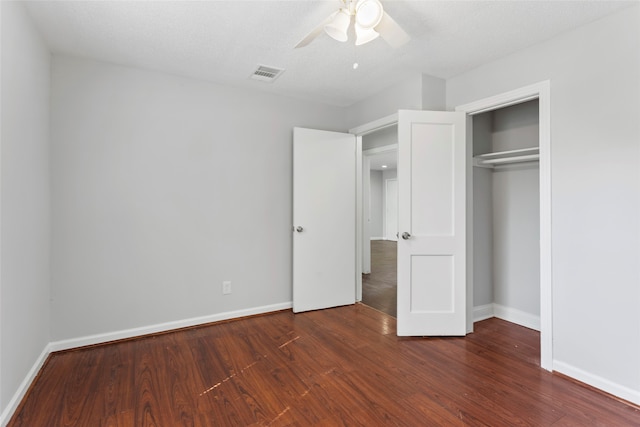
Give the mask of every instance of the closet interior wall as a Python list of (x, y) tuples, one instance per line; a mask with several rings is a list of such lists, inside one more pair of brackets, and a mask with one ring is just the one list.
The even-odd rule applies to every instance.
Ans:
[[(474, 233), (473, 237), (474, 265), (474, 305), (476, 309), (489, 307), (494, 316), (518, 323), (517, 319), (522, 317), (539, 321), (540, 313), (540, 271), (539, 166), (537, 161), (507, 164), (491, 168), (473, 167)], [(473, 156), (539, 146), (539, 122), (538, 99), (473, 116)], [(503, 317), (499, 313), (511, 313), (516, 315)], [(532, 328), (532, 321), (524, 325)]]

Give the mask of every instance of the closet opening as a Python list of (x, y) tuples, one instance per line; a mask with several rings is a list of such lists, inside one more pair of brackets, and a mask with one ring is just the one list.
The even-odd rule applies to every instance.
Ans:
[(538, 98), (524, 102), (473, 115), (472, 169), (473, 213), (473, 322), (495, 317), (539, 331), (541, 315), (540, 244), (540, 182), (539, 155), (540, 127)]

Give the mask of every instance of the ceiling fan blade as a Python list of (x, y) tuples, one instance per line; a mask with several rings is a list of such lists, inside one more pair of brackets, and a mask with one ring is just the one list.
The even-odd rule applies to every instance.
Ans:
[(305, 46), (310, 43), (324, 31), (324, 27), (332, 21), (337, 14), (338, 10), (330, 15), (322, 22), (309, 33), (299, 42), (295, 46), (295, 48), (300, 48)]
[(381, 21), (374, 29), (379, 32), (381, 37), (392, 47), (397, 48), (405, 44), (410, 40), (410, 36), (390, 17), (388, 13), (384, 12)]

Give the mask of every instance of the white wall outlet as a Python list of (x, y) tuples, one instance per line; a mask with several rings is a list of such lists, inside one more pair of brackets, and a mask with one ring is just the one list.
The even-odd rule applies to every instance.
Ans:
[(223, 281), (222, 286), (222, 292), (224, 295), (231, 294), (231, 281)]

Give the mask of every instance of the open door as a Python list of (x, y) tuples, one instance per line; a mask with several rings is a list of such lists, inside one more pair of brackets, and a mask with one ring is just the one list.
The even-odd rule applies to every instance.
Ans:
[(298, 312), (355, 304), (356, 285), (356, 136), (349, 134), (301, 128), (294, 128), (293, 143), (293, 311)]
[(401, 111), (398, 115), (398, 189), (399, 199), (398, 280), (397, 335), (402, 336), (461, 336), (466, 334), (466, 120), (463, 112)]

